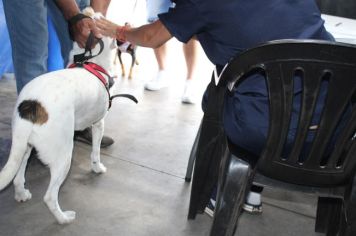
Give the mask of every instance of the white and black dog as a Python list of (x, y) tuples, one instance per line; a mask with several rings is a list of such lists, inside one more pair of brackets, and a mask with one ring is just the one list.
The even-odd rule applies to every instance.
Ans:
[[(50, 181), (44, 200), (50, 210), (60, 224), (69, 223), (75, 219), (75, 211), (62, 211), (58, 203), (58, 195), (59, 189), (66, 177), (71, 165), (74, 130), (81, 130), (91, 126), (93, 139), (92, 141), (91, 168), (95, 173), (106, 173), (106, 167), (100, 162), (100, 143), (103, 135), (104, 125), (104, 118), (107, 114), (110, 101), (107, 90), (102, 82), (91, 72), (79, 67), (80, 68), (65, 69), (45, 74), (34, 79), (25, 86), (19, 95), (12, 120), (12, 145), (8, 161), (0, 173), (0, 190), (4, 189), (14, 178), (15, 200), (24, 201), (31, 199), (31, 193), (25, 187), (25, 171), (28, 159), (33, 148), (37, 150), (39, 159), (49, 167), (51, 176)], [(110, 70), (112, 59), (111, 55), (116, 52), (117, 47), (114, 39), (104, 37), (103, 41), (104, 47), (100, 54), (89, 61), (95, 63), (106, 70)], [(93, 50), (93, 54), (98, 53), (100, 45), (98, 43)], [(107, 80), (108, 76), (102, 75)]]

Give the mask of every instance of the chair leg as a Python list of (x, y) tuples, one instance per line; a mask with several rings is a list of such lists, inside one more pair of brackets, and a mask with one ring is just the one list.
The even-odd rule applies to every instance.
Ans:
[(189, 159), (187, 169), (185, 178), (185, 182), (190, 182), (191, 180), (194, 164), (196, 157), (197, 149), (199, 141), (201, 129), (201, 124), (200, 126), (194, 142), (191, 150)]
[(345, 223), (342, 228), (343, 233), (339, 235), (348, 236), (355, 236), (356, 234), (356, 176), (355, 176), (352, 184), (350, 187), (350, 191), (348, 196), (345, 196), (345, 201), (344, 199), (345, 207), (345, 214), (346, 218)]
[(347, 236), (355, 236), (356, 234), (356, 225), (355, 223), (351, 224), (346, 223), (344, 228), (342, 230), (344, 231), (340, 234), (338, 235)]
[(343, 205), (343, 200), (337, 198), (319, 197), (318, 200), (316, 220), (315, 227), (315, 232), (324, 233), (328, 236), (337, 236), (342, 222), (341, 221), (344, 216)]
[(238, 217), (241, 213), (241, 209), (246, 197), (246, 190), (250, 188), (250, 186), (253, 174), (252, 175), (253, 171), (248, 163), (243, 161), (235, 156), (231, 154), (227, 159), (225, 163), (222, 163), (224, 169), (219, 178), (217, 202), (216, 208), (215, 208), (213, 224), (210, 232), (210, 236), (231, 236), (234, 234), (237, 224)]

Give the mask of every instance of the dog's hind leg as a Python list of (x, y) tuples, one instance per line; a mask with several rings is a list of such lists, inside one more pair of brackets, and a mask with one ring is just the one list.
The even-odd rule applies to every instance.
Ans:
[(52, 154), (56, 156), (50, 157), (52, 161), (49, 165), (51, 177), (48, 189), (44, 197), (44, 200), (50, 210), (57, 220), (59, 224), (63, 224), (70, 223), (75, 219), (75, 211), (62, 211), (59, 205), (58, 201), (58, 197), (59, 189), (66, 177), (69, 171), (71, 163), (73, 144), (72, 139), (70, 144), (66, 143), (65, 149), (59, 152)]
[(25, 174), (27, 163), (28, 160), (31, 153), (32, 147), (30, 147), (28, 146), (23, 159), (20, 167), (13, 182), (14, 186), (15, 194), (15, 200), (19, 202), (23, 202), (31, 199), (32, 196), (29, 190), (25, 188)]
[(92, 125), (92, 145), (91, 162), (91, 166), (92, 170), (96, 173), (105, 173), (106, 171), (106, 167), (101, 163), (100, 158), (100, 144), (103, 136), (104, 128), (104, 121), (103, 119), (98, 122)]

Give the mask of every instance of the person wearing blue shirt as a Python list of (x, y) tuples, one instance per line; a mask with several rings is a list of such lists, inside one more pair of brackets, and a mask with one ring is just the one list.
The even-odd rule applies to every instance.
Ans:
[[(284, 39), (311, 39), (334, 40), (331, 34), (326, 31), (319, 9), (314, 0), (305, 0), (301, 1), (293, 0), (249, 0), (177, 0), (175, 8), (171, 8), (169, 12), (159, 15), (159, 20), (153, 23), (136, 28), (121, 27), (106, 20), (102, 20), (96, 23), (103, 33), (124, 41), (129, 41), (136, 45), (155, 48), (161, 45), (174, 36), (184, 44), (195, 35), (199, 41), (205, 53), (212, 63), (216, 65), (218, 71), (234, 57), (244, 51), (271, 40)], [(264, 78), (260, 75), (252, 75), (249, 79), (240, 84), (233, 96), (229, 96), (225, 99), (224, 122), (224, 127), (229, 140), (235, 144), (255, 154), (259, 154), (263, 147), (266, 139), (268, 128), (268, 96)], [(295, 96), (300, 96), (301, 83), (295, 85)], [(250, 204), (260, 207), (260, 199), (258, 195)], [(322, 109), (320, 105), (314, 113), (317, 118), (320, 114)], [(296, 129), (297, 119), (292, 120), (291, 130)], [(295, 108), (301, 107), (296, 98)], [(291, 133), (290, 141), (294, 140)]]

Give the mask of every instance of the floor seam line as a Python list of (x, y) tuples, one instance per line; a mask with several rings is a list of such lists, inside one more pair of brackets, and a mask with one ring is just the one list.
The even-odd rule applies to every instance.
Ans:
[(315, 219), (315, 217), (309, 215), (303, 214), (293, 210), (290, 210), (286, 208), (284, 208), (280, 206), (270, 203), (263, 201), (262, 200), (263, 204), (273, 207), (283, 210), (296, 214), (302, 216), (312, 219)]
[(113, 155), (103, 153), (104, 155), (109, 156), (113, 158), (116, 158), (122, 161), (138, 166), (148, 169), (153, 170), (153, 171), (161, 173), (184, 180), (184, 177), (183, 177), (173, 174), (160, 170), (144, 165), (140, 164), (136, 162), (131, 161), (126, 159), (123, 159), (118, 157), (112, 156)]

